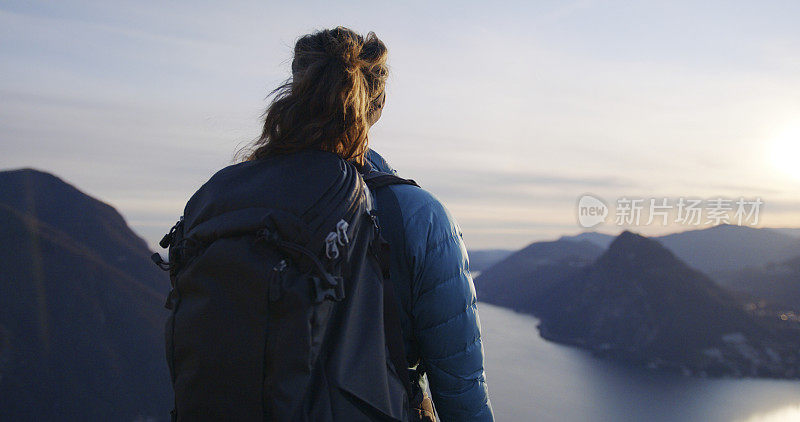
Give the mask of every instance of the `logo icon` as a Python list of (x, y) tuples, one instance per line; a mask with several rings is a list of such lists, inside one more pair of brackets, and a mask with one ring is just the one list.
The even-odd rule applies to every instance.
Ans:
[(579, 198), (577, 208), (578, 224), (584, 228), (592, 228), (604, 222), (609, 213), (609, 208), (602, 200), (594, 196), (588, 194), (584, 194)]

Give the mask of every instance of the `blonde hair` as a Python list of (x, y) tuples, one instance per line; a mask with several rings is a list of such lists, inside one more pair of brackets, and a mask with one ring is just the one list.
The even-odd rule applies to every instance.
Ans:
[(387, 48), (372, 31), (364, 37), (347, 28), (338, 27), (333, 29), (320, 31), (301, 37), (295, 44), (292, 65), (292, 76), (271, 94), (275, 96), (265, 113), (263, 130), (259, 138), (253, 142), (246, 160), (255, 160), (274, 154), (283, 154), (309, 149), (317, 149), (336, 153), (345, 159), (362, 162), (368, 147), (368, 131), (374, 117), (380, 110), (388, 72), (387, 63)]

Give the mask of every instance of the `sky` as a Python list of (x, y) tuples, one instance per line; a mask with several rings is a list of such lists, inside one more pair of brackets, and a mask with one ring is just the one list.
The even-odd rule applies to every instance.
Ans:
[(0, 169), (31, 167), (55, 174), (89, 194), (113, 205), (152, 247), (180, 215), (187, 200), (217, 170), (232, 163), (237, 150), (258, 136), (269, 92), (289, 76), (292, 46), (300, 35), (343, 24), (361, 33), (374, 31), (388, 46), (390, 71), (384, 115), (370, 132), (370, 144), (404, 176), (413, 178), (442, 201), (460, 223), (468, 248), (518, 248), (531, 242), (580, 232), (577, 207), (579, 197), (589, 193), (611, 207), (607, 221), (593, 229), (613, 234), (625, 227), (647, 235), (695, 229), (685, 223), (618, 225), (615, 220), (619, 199), (650, 198), (676, 203), (681, 198), (759, 198), (762, 202), (757, 227), (800, 227), (800, 31), (798, 2), (681, 1), (661, 2), (600, 1), (472, 2), (300, 2), (0, 1)]

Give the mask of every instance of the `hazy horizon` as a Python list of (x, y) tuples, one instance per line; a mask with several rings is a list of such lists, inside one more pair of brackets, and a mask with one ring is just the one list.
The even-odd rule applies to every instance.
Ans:
[[(299, 5), (233, 1), (224, 7), (190, 2), (83, 2), (62, 3), (9, 1), (0, 5), (0, 135), (0, 169), (30, 167), (48, 171), (118, 209), (138, 233), (153, 246), (180, 214), (190, 195), (218, 169), (231, 163), (236, 150), (257, 136), (268, 92), (288, 76), (293, 40), (315, 29), (345, 24), (359, 32), (375, 31), (389, 47), (390, 75), (385, 113), (370, 135), (371, 145), (404, 175), (415, 179), (443, 201), (460, 223), (469, 249), (517, 248), (534, 241), (582, 231), (576, 220), (576, 200), (588, 192), (610, 202), (621, 197), (662, 198), (761, 198), (764, 202), (758, 227), (800, 227), (800, 107), (800, 3), (674, 2), (667, 4), (600, 3), (592, 1), (491, 4), (463, 3), (380, 5), (369, 3)], [(635, 227), (631, 230), (652, 235), (700, 228), (673, 224)], [(624, 228), (605, 224), (597, 230), (616, 233)]]

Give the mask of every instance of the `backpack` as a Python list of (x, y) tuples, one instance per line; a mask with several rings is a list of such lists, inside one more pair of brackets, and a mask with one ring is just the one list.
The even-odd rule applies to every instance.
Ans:
[(171, 287), (166, 306), (171, 312), (166, 325), (166, 353), (175, 395), (174, 420), (289, 421), (397, 421), (422, 420), (410, 382), (399, 322), (397, 301), (389, 277), (389, 245), (381, 236), (368, 185), (379, 189), (392, 184), (416, 184), (391, 174), (359, 169), (334, 154), (320, 151), (306, 151), (237, 164), (220, 170), (191, 197), (181, 219), (162, 240), (161, 246), (169, 249), (169, 261), (164, 263), (156, 253), (152, 258), (162, 268), (170, 271)]

